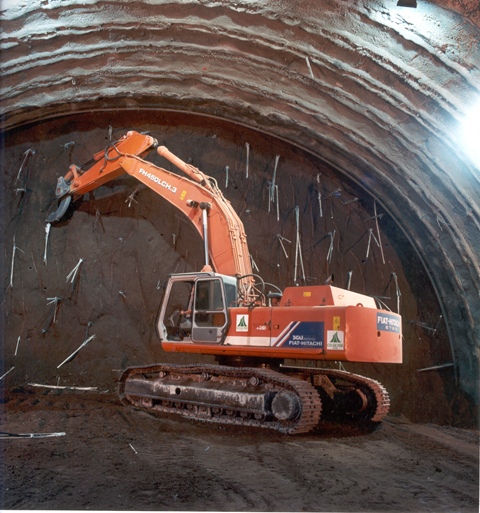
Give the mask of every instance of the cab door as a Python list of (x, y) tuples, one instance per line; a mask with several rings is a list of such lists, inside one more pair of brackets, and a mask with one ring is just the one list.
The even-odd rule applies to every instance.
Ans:
[(224, 340), (228, 326), (228, 319), (225, 293), (222, 280), (217, 277), (212, 278), (208, 277), (199, 279), (195, 282), (195, 287), (193, 303), (192, 328), (192, 341), (195, 343), (205, 343), (220, 344)]

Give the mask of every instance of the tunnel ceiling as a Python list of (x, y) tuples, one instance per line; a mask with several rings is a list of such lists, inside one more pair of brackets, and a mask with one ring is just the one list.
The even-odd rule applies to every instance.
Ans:
[(396, 0), (370, 1), (198, 1), (76, 1), (22, 2), (6, 0), (1, 3), (2, 37), (2, 89), (1, 106), (4, 136), (13, 138), (18, 128), (50, 118), (95, 110), (186, 111), (236, 122), (279, 137), (314, 154), (363, 187), (386, 209), (406, 234), (427, 269), (445, 317), (462, 388), (473, 396), (477, 396), (479, 327), (480, 171), (461, 148), (461, 120), (480, 98), (480, 8), (477, 0), (428, 2), (419, 0), (417, 9), (397, 7)]

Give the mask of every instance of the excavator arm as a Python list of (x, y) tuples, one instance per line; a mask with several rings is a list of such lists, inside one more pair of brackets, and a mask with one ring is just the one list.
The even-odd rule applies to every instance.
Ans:
[(60, 201), (58, 208), (46, 218), (46, 223), (54, 223), (61, 219), (70, 205), (72, 199), (77, 199), (86, 193), (120, 176), (126, 172), (118, 164), (118, 159), (125, 154), (144, 155), (153, 147), (157, 145), (157, 141), (151, 137), (135, 132), (128, 132), (125, 136), (94, 155), (91, 160), (82, 166), (71, 165), (66, 175), (58, 177), (56, 191), (56, 196)]
[[(209, 269), (210, 260), (216, 272), (232, 276), (253, 276), (243, 223), (217, 186), (216, 181), (195, 167), (185, 163), (163, 146), (157, 149), (158, 154), (167, 159), (187, 175), (178, 175), (142, 159), (139, 155), (143, 155), (158, 144), (152, 137), (131, 130), (118, 141), (95, 155), (91, 161), (80, 168), (73, 164), (66, 175), (58, 179), (56, 193), (57, 198), (61, 201), (58, 209), (47, 218), (47, 222), (56, 222), (62, 217), (71, 201), (126, 173), (136, 178), (185, 214), (204, 240), (206, 260), (204, 270)], [(209, 232), (216, 233), (214, 238), (207, 237)]]

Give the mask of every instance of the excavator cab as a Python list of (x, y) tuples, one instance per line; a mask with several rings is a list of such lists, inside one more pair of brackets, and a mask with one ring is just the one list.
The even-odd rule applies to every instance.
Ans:
[(206, 273), (186, 273), (170, 275), (158, 320), (158, 331), (161, 341), (181, 341), (187, 343), (203, 343), (221, 344), (225, 339), (229, 325), (228, 307), (235, 304), (237, 295), (237, 286), (235, 278), (228, 276), (208, 272)]

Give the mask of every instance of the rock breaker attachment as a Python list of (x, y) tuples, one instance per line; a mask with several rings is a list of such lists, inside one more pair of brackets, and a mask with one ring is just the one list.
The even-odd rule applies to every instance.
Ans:
[(63, 217), (71, 202), (72, 197), (70, 195), (66, 195), (68, 196), (63, 197), (58, 206), (56, 210), (47, 216), (46, 220), (47, 223), (53, 223), (58, 221)]

